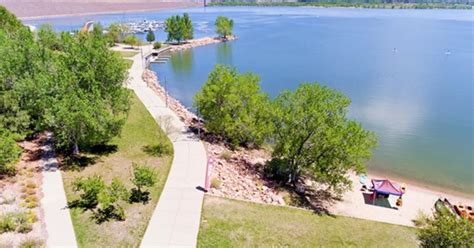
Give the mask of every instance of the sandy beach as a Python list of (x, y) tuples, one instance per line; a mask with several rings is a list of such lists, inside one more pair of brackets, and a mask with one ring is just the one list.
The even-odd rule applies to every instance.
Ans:
[(113, 13), (119, 13), (162, 10), (177, 8), (181, 8), (201, 6), (202, 5), (201, 1), (181, 1), (177, 0), (173, 1), (151, 0), (67, 0), (0, 0), (0, 5), (4, 6), (10, 11), (23, 20), (36, 19), (48, 17), (72, 16), (83, 15)]
[[(412, 220), (416, 218), (420, 211), (430, 215), (434, 210), (434, 204), (438, 198), (442, 199), (446, 198), (453, 204), (474, 205), (474, 198), (466, 197), (455, 194), (440, 191), (432, 190), (426, 187), (421, 187), (405, 181), (395, 181), (396, 183), (406, 183), (406, 192), (403, 196), (403, 205), (400, 207), (396, 207), (397, 196), (390, 196), (387, 202), (384, 203), (379, 201), (377, 205), (373, 205), (368, 191), (365, 192), (361, 191), (361, 185), (356, 175), (350, 175), (353, 182), (353, 188), (344, 194), (341, 200), (329, 208), (335, 214), (383, 222), (409, 226), (414, 226)], [(368, 174), (368, 183), (370, 186), (370, 179), (394, 179)]]

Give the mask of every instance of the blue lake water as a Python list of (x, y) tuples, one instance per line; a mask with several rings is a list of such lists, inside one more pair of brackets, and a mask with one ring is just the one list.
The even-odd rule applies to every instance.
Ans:
[[(250, 71), (260, 75), (263, 90), (273, 97), (285, 89), (294, 89), (302, 82), (319, 82), (343, 92), (351, 98), (350, 116), (378, 134), (380, 144), (368, 166), (371, 171), (418, 181), (470, 194), (474, 194), (473, 131), (473, 56), (473, 11), (465, 10), (374, 10), (370, 9), (265, 7), (212, 7), (160, 12), (117, 14), (47, 19), (26, 22), (35, 25), (45, 22), (51, 22), (56, 30), (77, 29), (84, 21), (91, 20), (99, 21), (106, 25), (116, 21), (163, 20), (173, 14), (189, 12), (195, 26), (195, 37), (214, 35), (213, 23), (217, 15), (224, 15), (234, 19), (234, 31), (240, 38), (236, 41), (206, 46), (174, 54), (166, 64), (153, 64), (152, 68), (166, 84), (170, 93), (192, 109), (192, 98), (206, 80), (208, 74), (216, 63), (234, 65), (242, 72)], [(166, 36), (163, 31), (157, 31), (157, 37), (162, 40)]]

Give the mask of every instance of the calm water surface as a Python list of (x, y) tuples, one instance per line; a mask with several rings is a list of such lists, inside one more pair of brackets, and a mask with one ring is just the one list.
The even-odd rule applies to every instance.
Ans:
[[(302, 82), (319, 82), (343, 92), (351, 98), (350, 116), (378, 134), (381, 143), (369, 165), (369, 170), (401, 177), (468, 193), (474, 193), (473, 137), (473, 12), (461, 10), (384, 10), (297, 8), (262, 8), (252, 7), (232, 8), (215, 7), (187, 9), (195, 23), (195, 37), (214, 35), (213, 22), (218, 14), (234, 18), (236, 34), (241, 38), (233, 42), (206, 46), (174, 54), (166, 64), (154, 64), (152, 68), (166, 84), (170, 93), (192, 109), (192, 97), (206, 80), (208, 74), (216, 63), (230, 64), (242, 72), (251, 71), (261, 75), (262, 89), (273, 97), (285, 89), (294, 89)], [(103, 15), (31, 21), (35, 25), (44, 22), (51, 22), (57, 30), (67, 30), (80, 27), (81, 22), (88, 20), (100, 21), (104, 24), (117, 21), (150, 20), (163, 20), (172, 14), (181, 13), (185, 10), (161, 12)], [(158, 38), (165, 39), (164, 31), (157, 31)]]

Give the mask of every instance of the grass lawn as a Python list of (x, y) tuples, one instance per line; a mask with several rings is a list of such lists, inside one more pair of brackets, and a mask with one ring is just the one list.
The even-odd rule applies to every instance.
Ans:
[(118, 51), (121, 55), (123, 57), (127, 58), (135, 56), (137, 53), (138, 55), (138, 51)]
[(333, 217), (324, 215), (320, 216), (312, 212), (298, 209), (252, 203), (210, 196), (206, 196), (203, 205), (200, 230), (198, 238), (198, 247), (335, 247), (417, 247), (415, 229), (407, 227), (339, 216)]
[(62, 173), (67, 196), (69, 201), (78, 197), (72, 190), (72, 182), (77, 178), (82, 176), (101, 175), (106, 182), (110, 182), (114, 177), (118, 177), (130, 190), (133, 186), (130, 180), (132, 176), (132, 161), (154, 167), (159, 173), (158, 183), (150, 191), (151, 200), (146, 204), (138, 203), (132, 204), (126, 203), (122, 205), (125, 209), (126, 221), (118, 221), (112, 220), (99, 225), (94, 222), (89, 211), (84, 212), (77, 208), (70, 209), (77, 240), (80, 247), (138, 247), (140, 243), (163, 188), (172, 162), (172, 155), (160, 157), (150, 155), (142, 151), (144, 147), (165, 143), (172, 147), (169, 140), (137, 97), (132, 92), (130, 113), (120, 136), (111, 141), (109, 145), (116, 146), (116, 150), (106, 155), (96, 155), (96, 160), (91, 164), (79, 170), (67, 170)]

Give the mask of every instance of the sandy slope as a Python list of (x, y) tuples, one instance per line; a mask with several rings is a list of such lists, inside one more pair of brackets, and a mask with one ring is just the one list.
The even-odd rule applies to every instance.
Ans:
[(78, 15), (82, 14), (122, 12), (156, 10), (189, 7), (202, 5), (202, 0), (115, 0), (0, 0), (0, 5), (4, 6), (20, 18), (25, 19), (42, 17), (47, 16)]

